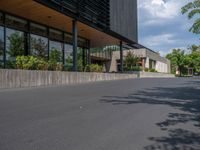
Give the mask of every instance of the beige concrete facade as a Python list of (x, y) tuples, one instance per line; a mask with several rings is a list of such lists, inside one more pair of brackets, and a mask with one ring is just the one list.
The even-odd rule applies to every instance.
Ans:
[[(159, 53), (157, 53), (153, 51), (146, 49), (132, 49), (128, 50), (124, 50), (123, 53), (124, 59), (129, 51), (130, 51), (136, 56), (142, 59), (141, 60), (140, 64), (144, 71), (146, 69), (144, 68), (153, 69), (154, 69), (159, 72), (164, 73), (170, 73), (171, 68), (170, 67), (170, 62), (169, 60), (165, 58), (160, 56)], [(106, 69), (107, 67), (108, 72), (118, 72), (120, 56), (120, 52), (118, 51), (113, 51), (112, 53), (111, 60), (110, 60), (105, 63)]]

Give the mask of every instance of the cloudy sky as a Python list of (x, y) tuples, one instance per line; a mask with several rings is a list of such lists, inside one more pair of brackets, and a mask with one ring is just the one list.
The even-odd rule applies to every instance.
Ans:
[(199, 35), (197, 35), (193, 34), (188, 31), (192, 24), (192, 22), (187, 20), (187, 16), (181, 14), (180, 10), (183, 5), (192, 0), (138, 0), (139, 18), (139, 43), (140, 43), (147, 47), (151, 48), (151, 49), (159, 52), (163, 57), (166, 53), (170, 52), (171, 49), (176, 48), (185, 48), (192, 44), (198, 44), (200, 43), (200, 39)]

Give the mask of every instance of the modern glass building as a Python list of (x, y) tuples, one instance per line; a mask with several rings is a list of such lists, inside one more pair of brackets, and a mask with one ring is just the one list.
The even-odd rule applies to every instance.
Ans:
[[(90, 48), (101, 47), (112, 45), (119, 45), (121, 52), (121, 65), (123, 62), (123, 45), (127, 45), (133, 48), (142, 48), (138, 43), (137, 22), (137, 0), (1, 0), (0, 3), (0, 68), (12, 68), (12, 62), (15, 61), (16, 56), (23, 55), (35, 55), (48, 59), (51, 52), (56, 49), (58, 51), (62, 54), (59, 61), (64, 63), (66, 66), (71, 67), (73, 71), (77, 71), (77, 55), (79, 52), (82, 56), (84, 64), (90, 64)], [(122, 65), (121, 72), (123, 69), (123, 65)]]

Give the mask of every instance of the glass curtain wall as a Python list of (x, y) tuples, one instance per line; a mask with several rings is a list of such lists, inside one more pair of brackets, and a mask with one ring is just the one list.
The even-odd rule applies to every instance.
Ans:
[[(57, 29), (52, 28), (30, 21), (4, 13), (0, 12), (0, 68), (6, 67), (7, 68), (15, 68), (16, 57), (24, 55), (31, 55), (47, 59), (51, 59), (52, 58), (57, 60), (57, 62), (64, 63), (65, 69), (71, 71), (73, 66), (73, 55), (72, 36), (71, 34)], [(78, 66), (79, 71), (83, 71), (84, 61), (86, 62), (86, 53), (83, 57), (83, 49), (81, 48), (86, 48), (88, 42), (85, 38), (78, 37), (78, 48), (77, 52)], [(6, 63), (4, 66), (4, 59)], [(4, 52), (5, 49), (5, 54)], [(4, 58), (5, 55), (5, 60)]]
[(31, 34), (30, 37), (30, 55), (35, 56), (36, 56), (47, 59), (48, 57), (48, 38), (37, 35)]
[(17, 56), (21, 56), (25, 54), (25, 49), (24, 36), (24, 32), (23, 32), (16, 30), (8, 28), (6, 28), (6, 67), (9, 68), (15, 68), (15, 64), (16, 58)]
[(64, 60), (65, 65), (64, 63), (65, 66), (65, 69), (68, 71), (72, 71), (73, 65), (73, 46), (69, 44), (65, 44), (64, 56), (65, 62)]
[(0, 68), (3, 68), (4, 66), (4, 27), (0, 26)]
[(10, 15), (5, 15), (5, 23), (7, 28), (6, 29), (6, 65), (7, 68), (15, 68), (15, 65), (16, 57), (19, 56), (25, 55), (25, 32), (24, 32), (27, 28), (27, 21)]
[(39, 25), (35, 23), (30, 23), (30, 33), (31, 31), (30, 38), (30, 55), (37, 56), (43, 58), (48, 59), (48, 43), (47, 32), (47, 28), (45, 26)]
[(72, 43), (72, 35), (65, 33), (64, 36), (64, 43), (65, 41), (64, 48), (64, 62), (65, 70), (70, 71), (72, 71), (73, 67), (73, 47), (71, 43)]
[(62, 61), (63, 63), (63, 41), (62, 43), (63, 39), (63, 33), (60, 31), (54, 29), (50, 29), (49, 32), (49, 36), (51, 40), (50, 39), (49, 48), (49, 59), (52, 60), (56, 60), (56, 61), (61, 63)]
[(63, 55), (62, 50), (63, 44), (60, 42), (54, 41), (50, 41), (49, 48), (49, 59), (52, 60), (56, 60), (58, 62), (64, 62), (62, 61)]

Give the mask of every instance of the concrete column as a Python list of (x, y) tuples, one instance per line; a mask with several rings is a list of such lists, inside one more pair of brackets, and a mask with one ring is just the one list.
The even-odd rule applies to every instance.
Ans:
[(123, 46), (122, 48), (123, 44), (122, 46), (123, 42), (121, 40), (120, 43), (120, 71), (123, 72)]
[(145, 58), (142, 58), (142, 66), (144, 72), (145, 70)]
[(72, 26), (73, 30), (72, 32), (73, 40), (73, 71), (77, 71), (77, 45), (78, 41), (77, 43), (78, 39), (77, 26), (77, 21), (75, 20), (74, 19), (72, 23), (73, 27)]

